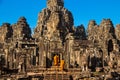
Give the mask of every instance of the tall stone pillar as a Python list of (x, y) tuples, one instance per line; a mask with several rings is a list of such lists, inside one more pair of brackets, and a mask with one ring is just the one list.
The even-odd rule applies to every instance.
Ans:
[(73, 42), (73, 37), (69, 35), (68, 34), (68, 39), (66, 41), (66, 51), (67, 49), (66, 53), (65, 62), (67, 70), (70, 66), (70, 59), (72, 52), (71, 48), (72, 50), (71, 46)]
[(43, 64), (43, 67), (46, 68), (46, 52), (44, 50), (43, 55), (43, 62), (42, 60)]
[(8, 65), (8, 49), (5, 49), (5, 65)]

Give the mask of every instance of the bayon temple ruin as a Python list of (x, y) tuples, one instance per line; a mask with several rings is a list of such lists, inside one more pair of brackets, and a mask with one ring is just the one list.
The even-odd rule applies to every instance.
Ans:
[(99, 25), (94, 21), (96, 20), (91, 20), (88, 24), (87, 30), (86, 31), (83, 25), (82, 25), (75, 27), (74, 24), (74, 20), (71, 12), (65, 8), (64, 7), (64, 1), (62, 0), (47, 0), (47, 8), (44, 9), (39, 13), (38, 18), (37, 24), (34, 30), (34, 34), (31, 34), (32, 32), (30, 27), (25, 17), (20, 17), (16, 23), (15, 24), (3, 23), (0, 28), (0, 80), (86, 80), (119, 80), (120, 64), (120, 24), (116, 25), (115, 27), (110, 19), (103, 19)]

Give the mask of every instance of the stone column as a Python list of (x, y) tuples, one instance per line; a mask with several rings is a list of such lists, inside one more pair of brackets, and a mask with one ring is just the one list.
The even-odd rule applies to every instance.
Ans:
[(38, 57), (37, 55), (36, 58), (36, 66), (38, 66), (38, 61), (39, 63)]
[(65, 47), (66, 45), (66, 52), (64, 53), (65, 55), (64, 60), (65, 58), (65, 64), (66, 66), (64, 67), (68, 69), (70, 66), (70, 51), (69, 47), (70, 49), (69, 44), (69, 40), (67, 40), (66, 43)]
[(46, 54), (44, 50), (43, 55), (43, 62), (42, 60), (43, 64), (43, 67), (46, 68)]
[(5, 49), (5, 65), (8, 65), (8, 49)]
[(36, 51), (36, 46), (34, 49), (34, 52), (35, 64), (37, 67), (38, 58), (36, 54), (37, 54)]

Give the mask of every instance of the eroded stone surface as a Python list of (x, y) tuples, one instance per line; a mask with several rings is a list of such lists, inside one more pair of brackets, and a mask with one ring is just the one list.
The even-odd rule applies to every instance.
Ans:
[[(96, 80), (100, 79), (105, 77), (108, 78), (114, 77), (112, 74), (110, 75), (111, 72), (119, 72), (120, 68), (120, 34), (119, 36), (120, 29), (120, 25), (117, 25), (115, 29), (114, 25), (110, 19), (103, 19), (100, 24), (97, 24), (94, 19), (89, 22), (87, 32), (85, 29), (83, 25), (77, 26), (79, 27), (74, 27), (73, 18), (72, 13), (65, 8), (64, 9), (64, 4), (63, 0), (47, 0), (47, 8), (44, 9), (39, 13), (38, 20), (36, 27), (33, 34), (31, 36), (31, 30), (27, 22), (25, 17), (20, 17), (17, 23), (11, 25), (8, 23), (4, 23), (0, 28), (0, 66), (0, 71), (2, 71), (0, 75), (4, 75), (7, 76), (7, 74), (11, 74), (11, 78), (13, 77), (16, 72), (17, 76), (16, 78), (27, 78), (33, 78), (33, 80), (39, 79), (41, 80), (44, 78), (49, 79), (50, 75), (55, 79), (58, 77), (53, 74), (50, 74), (56, 72), (56, 69), (60, 75), (59, 75), (61, 78), (61, 75), (66, 76), (69, 78), (72, 76), (73, 79), (80, 79), (87, 76), (87, 78), (92, 76), (89, 75), (97, 75), (92, 73), (97, 72), (103, 72), (103, 74), (98, 74), (100, 75), (95, 76)], [(55, 66), (53, 64), (53, 59), (56, 54), (59, 58), (59, 63), (57, 64), (60, 64), (60, 60), (64, 60), (65, 62), (64, 69), (66, 70), (61, 72), (59, 69), (61, 65)], [(39, 75), (36, 78), (35, 75)], [(70, 75), (67, 73), (71, 73), (71, 75)], [(21, 76), (21, 75), (18, 74), (22, 74), (22, 77)], [(102, 75), (106, 76), (102, 77)]]
[(22, 39), (26, 38), (30, 38), (31, 36), (31, 30), (27, 22), (25, 17), (20, 17), (16, 24), (14, 24), (12, 25), (13, 33), (13, 39), (18, 38), (16, 39), (20, 38)]
[(69, 32), (73, 32), (74, 31), (73, 28), (73, 23), (74, 25), (73, 21), (73, 17), (70, 11), (69, 11), (63, 7), (64, 4), (62, 0), (48, 0), (47, 3), (48, 5), (47, 6), (48, 8), (42, 10), (42, 12), (40, 12), (38, 17), (37, 28), (36, 26), (34, 37), (38, 37), (37, 38), (41, 36), (48, 37), (46, 38), (51, 39), (52, 35), (53, 37), (54, 32), (58, 30), (59, 31), (58, 35), (60, 33), (61, 38), (64, 42), (65, 38), (65, 37)]

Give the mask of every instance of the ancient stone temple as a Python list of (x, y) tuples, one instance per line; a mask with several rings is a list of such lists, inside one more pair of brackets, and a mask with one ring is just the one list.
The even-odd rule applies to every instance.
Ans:
[(31, 34), (31, 30), (27, 21), (25, 17), (20, 17), (16, 23), (14, 24), (4, 23), (0, 28), (0, 80), (84, 80), (82, 79), (91, 80), (108, 80), (112, 79), (119, 78), (120, 74), (119, 75), (120, 69), (120, 34), (119, 36), (120, 28), (120, 24), (118, 24), (115, 29), (115, 27), (110, 19), (103, 19), (99, 26), (97, 24), (94, 19), (89, 22), (87, 32), (86, 31), (83, 25), (80, 25), (76, 27), (74, 26), (74, 22), (73, 17), (71, 12), (65, 8), (64, 7), (64, 1), (62, 0), (47, 0), (47, 8), (43, 9), (39, 14), (37, 24), (33, 34)]

